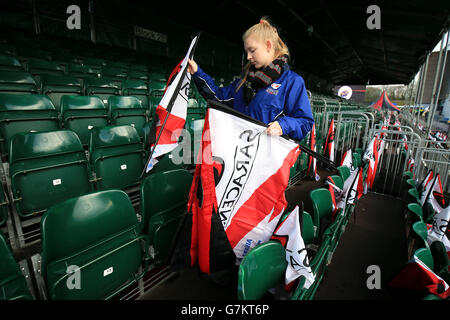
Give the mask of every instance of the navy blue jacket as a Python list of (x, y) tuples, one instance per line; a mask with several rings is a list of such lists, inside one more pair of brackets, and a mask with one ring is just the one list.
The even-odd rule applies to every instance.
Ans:
[(236, 89), (240, 82), (240, 78), (236, 80), (229, 85), (221, 88), (217, 87), (211, 77), (199, 67), (197, 71), (193, 76), (194, 81), (200, 93), (206, 100), (210, 99), (227, 105), (242, 113), (267, 124), (273, 121), (277, 115), (282, 114), (277, 120), (282, 129), (283, 133), (299, 141), (303, 139), (312, 128), (314, 121), (303, 78), (292, 70), (286, 69), (280, 77), (270, 85), (258, 90), (249, 105), (246, 104), (243, 93), (243, 86), (236, 93)]

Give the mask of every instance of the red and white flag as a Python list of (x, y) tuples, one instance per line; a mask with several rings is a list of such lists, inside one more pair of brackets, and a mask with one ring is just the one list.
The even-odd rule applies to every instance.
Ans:
[(187, 211), (181, 229), (182, 234), (177, 236), (176, 249), (173, 255), (183, 262), (189, 261), (191, 266), (197, 261), (202, 272), (209, 273), (230, 267), (230, 260), (242, 259), (251, 248), (270, 239), (287, 205), (285, 190), (288, 184), (290, 169), (297, 159), (300, 151), (297, 143), (280, 136), (270, 136), (265, 133), (267, 126), (218, 104), (212, 103), (207, 113), (203, 130), (201, 160), (196, 167), (193, 184), (190, 193)]
[(328, 156), (331, 161), (334, 161), (334, 140), (335, 132), (334, 123), (334, 119), (332, 119), (330, 125), (325, 144), (324, 150), (324, 154)]
[(343, 200), (344, 194), (344, 190), (339, 188), (331, 176), (328, 176), (326, 180), (325, 181), (328, 185), (328, 189), (331, 195), (332, 199), (332, 210), (333, 208), (332, 216), (332, 220), (334, 221), (336, 217), (336, 215), (340, 208), (342, 208), (341, 201)]
[(271, 240), (279, 240), (286, 250), (286, 260), (288, 264), (285, 276), (285, 284), (288, 288), (295, 280), (301, 276), (305, 277), (305, 282), (304, 287), (308, 289), (314, 281), (315, 277), (309, 265), (309, 261), (306, 248), (301, 233), (299, 219), (299, 208), (297, 205), (288, 215), (285, 220), (281, 222), (274, 232)]
[(437, 275), (423, 262), (415, 255), (413, 257), (401, 271), (390, 281), (389, 286), (398, 288), (415, 290), (420, 291), (426, 291), (446, 300), (450, 297), (450, 291), (449, 286), (442, 278)]
[(428, 231), (427, 241), (430, 246), (433, 241), (439, 241), (443, 243), (449, 257), (450, 259), (450, 241), (447, 236), (446, 232), (449, 226), (450, 214), (450, 206), (446, 206), (448, 207), (442, 209), (433, 216), (433, 223), (431, 227)]
[(444, 206), (446, 207), (444, 198), (443, 194), (443, 190), (439, 174), (437, 174), (434, 179), (432, 183), (426, 183), (424, 190), (421, 195), (420, 199), (422, 208), (427, 202), (431, 204), (435, 212), (440, 212)]
[[(317, 173), (317, 167), (316, 158), (310, 155), (309, 160), (308, 173), (309, 175), (314, 177), (315, 181), (319, 181), (320, 177)], [(310, 149), (317, 153), (316, 142), (315, 123), (314, 125), (313, 123), (312, 129), (310, 133)]]
[(177, 147), (179, 138), (182, 132), (186, 120), (188, 101), (189, 88), (191, 79), (191, 75), (187, 70), (188, 60), (192, 55), (199, 36), (197, 36), (192, 41), (185, 57), (175, 68), (172, 72), (168, 80), (164, 94), (155, 112), (154, 124), (150, 133), (150, 141), (152, 153), (146, 167), (146, 172), (150, 171), (157, 162), (156, 158), (170, 152)]
[(353, 168), (354, 170), (353, 165), (352, 150), (350, 149), (348, 149), (343, 156), (341, 162), (340, 166), (347, 166), (352, 172)]

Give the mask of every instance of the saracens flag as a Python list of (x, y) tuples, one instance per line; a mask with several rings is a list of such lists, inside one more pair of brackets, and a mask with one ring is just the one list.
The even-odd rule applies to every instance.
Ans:
[(341, 162), (340, 166), (347, 166), (350, 170), (350, 171), (354, 170), (353, 165), (352, 150), (350, 149), (348, 149), (343, 156)]
[(150, 157), (145, 168), (145, 172), (150, 171), (157, 162), (156, 158), (173, 150), (178, 144), (178, 140), (180, 136), (186, 120), (188, 101), (189, 88), (191, 79), (191, 75), (187, 71), (188, 59), (192, 58), (198, 39), (197, 35), (191, 42), (188, 52), (184, 58), (175, 68), (172, 72), (168, 80), (164, 94), (155, 112), (155, 118), (149, 135), (149, 139), (151, 147), (151, 152)]
[(305, 282), (304, 287), (309, 288), (314, 281), (315, 277), (310, 267), (306, 248), (301, 233), (299, 213), (299, 208), (297, 205), (280, 224), (276, 228), (271, 239), (280, 241), (283, 246), (286, 250), (286, 260), (288, 264), (285, 275), (285, 284), (287, 288), (291, 288), (295, 280), (301, 276), (305, 277)]
[(335, 132), (334, 123), (334, 119), (332, 119), (330, 125), (326, 140), (324, 150), (324, 154), (328, 156), (331, 161), (334, 161), (334, 142)]
[(435, 212), (440, 212), (442, 208), (446, 207), (444, 198), (443, 194), (443, 190), (439, 172), (435, 177), (432, 183), (427, 183), (422, 194), (420, 199), (422, 207), (428, 202), (431, 204)]
[(369, 144), (364, 154), (363, 159), (367, 160), (369, 163), (366, 180), (367, 182), (367, 188), (372, 189), (375, 178), (377, 166), (378, 166), (379, 155), (378, 148), (379, 141), (377, 137), (373, 137), (372, 141)]
[(442, 278), (437, 275), (422, 261), (415, 255), (413, 257), (404, 267), (389, 283), (390, 287), (406, 289), (416, 290), (420, 292), (426, 291), (443, 299), (447, 299), (450, 298), (450, 289), (448, 284)]
[(258, 244), (269, 240), (272, 235), (287, 204), (285, 193), (292, 165), (296, 162), (300, 151), (298, 143), (282, 136), (272, 136), (265, 133), (266, 125), (215, 102), (208, 101), (209, 106), (203, 130), (201, 148), (189, 197), (188, 206), (176, 238), (172, 262), (172, 267), (178, 268), (193, 266), (197, 262), (202, 273), (211, 273), (229, 268), (246, 255), (249, 250)]
[(447, 254), (450, 259), (450, 241), (446, 233), (448, 229), (450, 217), (450, 205), (447, 205), (447, 207), (443, 208), (438, 212), (435, 213), (433, 217), (433, 222), (432, 226), (428, 230), (427, 241), (430, 246), (433, 241), (438, 241), (442, 242), (446, 250)]

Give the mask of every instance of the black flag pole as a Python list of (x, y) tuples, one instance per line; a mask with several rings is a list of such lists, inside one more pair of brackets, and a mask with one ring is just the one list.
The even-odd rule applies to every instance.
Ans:
[[(237, 116), (253, 123), (263, 126), (267, 127), (268, 125), (260, 121), (242, 113), (235, 110), (223, 104), (217, 102), (213, 100), (208, 100), (207, 102), (209, 107), (229, 113)], [(298, 141), (286, 135), (280, 136), (286, 139), (293, 141), (299, 145), (299, 149), (304, 152), (315, 158), (319, 161), (332, 168), (337, 171), (337, 166), (335, 162), (318, 153), (303, 145)]]
[[(160, 130), (151, 150), (149, 159), (148, 159), (140, 176), (142, 178), (146, 171), (148, 165), (152, 159), (154, 151), (158, 143), (166, 123), (169, 115), (177, 98), (182, 85), (185, 78), (187, 74), (187, 69), (188, 67), (187, 64), (183, 71), (182, 69), (182, 74), (179, 81), (169, 102), (166, 109), (167, 112)], [(192, 59), (194, 53), (200, 36), (200, 33), (197, 34), (196, 39), (189, 56), (189, 59)], [(152, 121), (156, 121), (154, 117)], [(166, 85), (169, 86), (169, 83)]]

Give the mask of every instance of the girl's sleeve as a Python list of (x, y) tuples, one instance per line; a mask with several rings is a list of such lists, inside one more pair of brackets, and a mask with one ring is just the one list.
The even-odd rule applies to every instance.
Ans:
[(193, 76), (194, 81), (200, 93), (203, 97), (206, 100), (210, 99), (227, 105), (233, 108), (234, 102), (234, 97), (236, 86), (239, 80), (235, 80), (234, 82), (227, 86), (223, 87), (217, 87), (214, 82), (212, 78), (207, 74), (198, 66), (198, 70)]
[(310, 104), (303, 79), (299, 76), (294, 78), (293, 84), (287, 93), (286, 102), (284, 109), (285, 116), (282, 117), (277, 120), (282, 129), (283, 133), (299, 141), (305, 137), (312, 128), (314, 121)]

